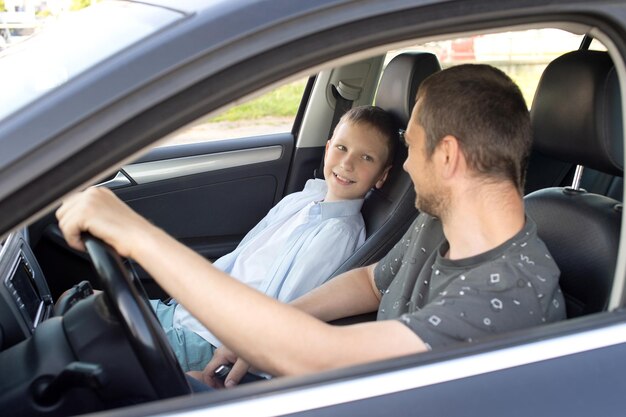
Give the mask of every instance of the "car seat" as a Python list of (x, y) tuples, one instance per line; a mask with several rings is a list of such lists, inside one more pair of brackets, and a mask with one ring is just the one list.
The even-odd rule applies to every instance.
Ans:
[[(531, 114), (534, 137), (533, 147), (544, 155), (566, 162), (588, 167), (606, 174), (623, 176), (623, 143), (621, 99), (618, 80), (613, 63), (607, 52), (593, 51), (574, 51), (558, 58), (549, 64), (542, 76), (534, 98)], [(537, 223), (539, 235), (545, 242), (561, 271), (560, 285), (565, 297), (568, 317), (576, 317), (606, 310), (612, 287), (619, 244), (622, 209), (621, 202), (606, 196), (587, 192), (574, 183), (571, 187), (554, 187), (535, 191), (525, 197), (526, 213)]]
[[(373, 189), (366, 197), (361, 211), (365, 222), (367, 234), (365, 243), (335, 271), (334, 276), (351, 269), (378, 261), (400, 238), (417, 215), (413, 185), (409, 176), (402, 167), (407, 155), (406, 146), (402, 142), (396, 149), (392, 168), (382, 189)], [(419, 85), (425, 78), (442, 69), (437, 58), (433, 53), (403, 53), (393, 58), (384, 69), (375, 98), (375, 104), (393, 114), (401, 128), (405, 129), (409, 120)]]

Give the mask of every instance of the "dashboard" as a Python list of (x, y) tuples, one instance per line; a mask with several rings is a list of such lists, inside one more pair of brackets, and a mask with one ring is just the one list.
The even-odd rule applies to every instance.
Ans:
[[(63, 276), (67, 270), (59, 267), (62, 258), (59, 253), (71, 253), (55, 243), (45, 247), (49, 253), (41, 249), (43, 233), (36, 227), (18, 231), (9, 235), (0, 248), (0, 409), (3, 416), (8, 409), (11, 415), (37, 416), (45, 415), (54, 416), (75, 415), (159, 398), (142, 360), (138, 355), (127, 330), (120, 319), (120, 313), (111, 307), (112, 303), (104, 293), (81, 298), (61, 315), (55, 312), (54, 299), (55, 283), (61, 289), (66, 283), (59, 284), (50, 276)], [(44, 263), (48, 256), (56, 260), (56, 268)], [(163, 370), (161, 364), (149, 367), (160, 374)], [(158, 351), (147, 348), (146, 352), (161, 357)], [(167, 378), (168, 387), (171, 381)]]
[(42, 271), (28, 243), (27, 231), (23, 229), (17, 232), (11, 233), (2, 243), (0, 249), (0, 350), (3, 350), (31, 336), (37, 326), (53, 314), (53, 299)]

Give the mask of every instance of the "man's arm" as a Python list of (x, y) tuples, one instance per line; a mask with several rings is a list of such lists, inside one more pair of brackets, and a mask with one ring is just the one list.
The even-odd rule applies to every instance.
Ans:
[[(292, 302), (291, 305), (325, 322), (368, 312), (375, 310), (379, 302), (379, 294), (374, 285), (373, 272), (375, 265), (369, 267), (359, 268), (344, 273)], [(224, 345), (215, 350), (213, 357), (202, 372), (189, 373), (210, 386), (216, 388), (236, 386), (249, 370), (249, 365)], [(223, 382), (214, 375), (214, 371), (222, 364), (229, 363), (235, 364), (231, 371)]]
[[(214, 267), (203, 258), (142, 218), (116, 198), (109, 190), (91, 189), (84, 193), (70, 198), (57, 212), (60, 226), (69, 244), (78, 249), (83, 248), (79, 233), (87, 231), (109, 243), (122, 255), (130, 257), (139, 262), (166, 291), (180, 302), (227, 346), (252, 365), (274, 375), (302, 374), (409, 354), (426, 350), (425, 345), (413, 332), (400, 322), (394, 321), (366, 323), (350, 326), (331, 326), (292, 306), (283, 304), (241, 283)], [(329, 319), (365, 311), (371, 311), (377, 306), (378, 296), (362, 270), (333, 280), (326, 286), (298, 301), (297, 305), (322, 319)], [(347, 303), (357, 294), (369, 294), (348, 308), (342, 307), (342, 301)], [(317, 307), (317, 302), (325, 303), (324, 308)], [(345, 291), (351, 292), (351, 296), (344, 295)]]
[(376, 311), (380, 302), (380, 294), (374, 283), (374, 265), (353, 269), (331, 279), (326, 283), (293, 301), (291, 305), (325, 322), (329, 322), (333, 320)]

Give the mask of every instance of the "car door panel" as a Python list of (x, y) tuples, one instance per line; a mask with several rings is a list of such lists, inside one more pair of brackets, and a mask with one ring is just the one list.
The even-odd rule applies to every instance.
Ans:
[(207, 143), (157, 148), (137, 161), (123, 168), (132, 185), (116, 188), (116, 193), (135, 210), (176, 238), (197, 250), (209, 259), (214, 259), (233, 249), (241, 238), (261, 219), (282, 196), (286, 181), (293, 147), (293, 136), (289, 134), (280, 134), (263, 137), (239, 139)]

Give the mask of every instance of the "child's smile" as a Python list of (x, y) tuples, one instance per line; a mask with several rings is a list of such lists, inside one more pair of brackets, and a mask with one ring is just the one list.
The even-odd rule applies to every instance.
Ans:
[(349, 185), (355, 183), (356, 181), (350, 179), (342, 176), (334, 172), (333, 173), (333, 174), (335, 178), (340, 184)]
[(381, 133), (366, 123), (359, 123), (345, 122), (340, 124), (327, 144), (325, 157), (324, 174), (328, 188), (325, 200), (330, 201), (357, 199), (363, 198), (368, 191), (375, 186), (381, 186), (387, 173), (386, 165), (388, 149), (384, 138)]

